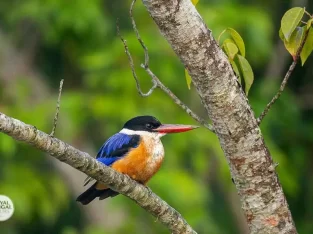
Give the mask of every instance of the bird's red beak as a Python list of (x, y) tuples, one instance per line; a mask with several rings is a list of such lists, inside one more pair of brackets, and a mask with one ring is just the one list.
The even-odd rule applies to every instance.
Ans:
[(187, 125), (171, 124), (162, 124), (162, 125), (155, 129), (154, 130), (160, 133), (177, 133), (184, 132), (192, 130), (196, 128), (198, 128), (198, 126), (191, 125)]

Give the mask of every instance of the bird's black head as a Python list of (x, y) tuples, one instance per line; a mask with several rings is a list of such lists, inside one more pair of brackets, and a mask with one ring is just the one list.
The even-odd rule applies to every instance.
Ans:
[(125, 123), (123, 128), (136, 131), (143, 131), (154, 132), (155, 130), (156, 129), (161, 126), (161, 124), (159, 120), (152, 116), (140, 116), (133, 118), (128, 121)]

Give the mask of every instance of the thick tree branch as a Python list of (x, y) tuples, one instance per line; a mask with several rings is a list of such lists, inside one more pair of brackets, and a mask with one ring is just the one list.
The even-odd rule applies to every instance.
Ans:
[(299, 47), (291, 65), (290, 66), (285, 76), (277, 93), (267, 105), (257, 120), (259, 125), (263, 119), (268, 113), (273, 104), (278, 100), (284, 90), (285, 87), (289, 79), (297, 64), (300, 57), (301, 52), (308, 36), (309, 30), (307, 30), (304, 38)]
[(143, 93), (140, 87), (140, 84), (134, 67), (134, 63), (132, 57), (128, 48), (126, 40), (122, 36), (120, 32), (119, 26), (117, 21), (117, 33), (123, 43), (125, 51), (128, 57), (133, 76), (136, 82), (136, 86), (139, 93), (142, 97), (147, 97), (153, 93), (154, 89), (158, 87), (162, 90), (179, 106), (189, 115), (195, 120), (206, 128), (213, 132), (214, 132), (213, 126), (209, 124), (195, 113), (185, 104), (168, 88), (163, 84), (157, 76), (153, 73), (149, 67), (149, 58), (148, 49), (144, 43), (141, 37), (137, 28), (136, 23), (133, 16), (133, 8), (136, 1), (137, 0), (133, 0), (131, 4), (130, 10), (129, 12), (132, 23), (133, 28), (136, 35), (137, 39), (144, 50), (145, 58), (144, 64), (141, 64), (141, 66), (148, 74), (151, 78), (153, 85), (147, 93)]
[(190, 0), (142, 0), (149, 13), (169, 43), (188, 71), (212, 123), (228, 162), (232, 176), (241, 199), (242, 207), (251, 233), (286, 233), (290, 234), (297, 233), (286, 199), (276, 173), (272, 158), (265, 144), (257, 121), (245, 95), (239, 86), (235, 75), (227, 58), (214, 39), (211, 32), (205, 24)]
[(95, 179), (108, 185), (116, 191), (129, 197), (146, 210), (153, 215), (173, 233), (196, 233), (188, 224), (179, 213), (151, 191), (150, 189), (129, 178), (128, 176), (121, 174), (99, 162), (88, 154), (77, 149), (70, 145), (63, 142), (62, 141), (36, 129), (34, 126), (28, 125), (16, 119), (7, 116), (0, 112), (0, 131), (19, 141), (21, 141), (31, 145), (49, 154), (59, 160), (73, 167)]

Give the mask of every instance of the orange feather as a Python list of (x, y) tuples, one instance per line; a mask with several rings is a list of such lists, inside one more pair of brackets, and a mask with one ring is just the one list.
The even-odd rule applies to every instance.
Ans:
[[(121, 173), (126, 174), (133, 179), (145, 185), (151, 178), (159, 169), (162, 163), (162, 158), (152, 162), (150, 158), (154, 156), (147, 150), (143, 141), (141, 141), (138, 147), (131, 150), (126, 156), (119, 160), (113, 163), (111, 167), (115, 170)], [(96, 189), (101, 190), (109, 188), (101, 183), (97, 183)]]
[(162, 159), (157, 162), (153, 163), (153, 165), (148, 165), (148, 160), (153, 156), (149, 154), (147, 150), (143, 141), (142, 140), (138, 147), (129, 152), (127, 156), (126, 156), (122, 159), (115, 162), (112, 166), (112, 168), (120, 172), (121, 173), (126, 174), (135, 180), (139, 182), (144, 184), (148, 182), (149, 179), (157, 172), (161, 165)]

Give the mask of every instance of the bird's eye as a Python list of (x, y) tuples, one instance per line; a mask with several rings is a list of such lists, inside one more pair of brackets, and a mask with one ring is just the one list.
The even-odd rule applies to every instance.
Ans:
[(153, 128), (153, 125), (149, 123), (147, 125), (146, 123), (146, 128), (151, 129)]

